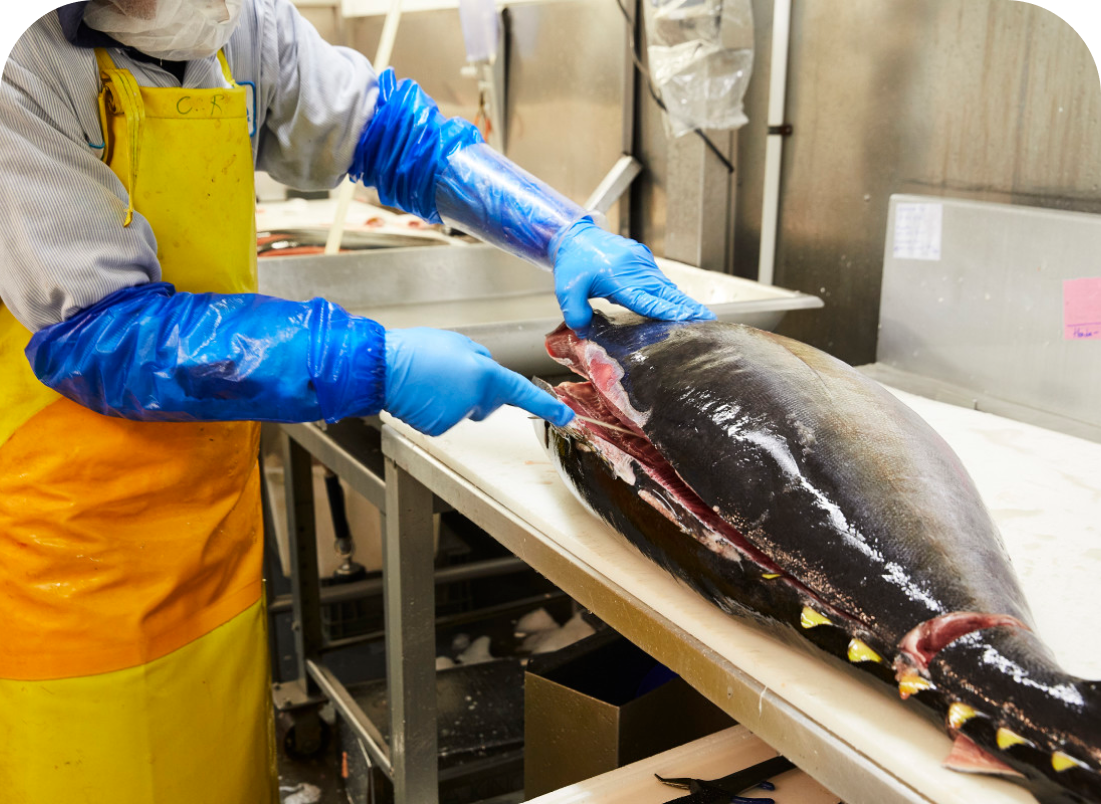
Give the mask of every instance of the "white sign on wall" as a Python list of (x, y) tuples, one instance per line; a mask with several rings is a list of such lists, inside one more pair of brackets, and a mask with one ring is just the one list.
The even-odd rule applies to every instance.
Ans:
[(901, 259), (939, 261), (941, 257), (943, 214), (943, 205), (939, 203), (900, 203), (896, 205), (893, 244), (893, 257)]

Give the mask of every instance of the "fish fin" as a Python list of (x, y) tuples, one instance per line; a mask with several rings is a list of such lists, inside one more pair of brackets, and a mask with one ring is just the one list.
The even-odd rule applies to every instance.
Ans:
[(950, 705), (946, 715), (946, 725), (951, 735), (954, 734), (962, 728), (963, 724), (977, 716), (978, 714), (974, 708), (957, 700)]
[(1061, 751), (1055, 751), (1052, 755), (1052, 766), (1056, 771), (1061, 772), (1075, 767), (1088, 768), (1087, 764)]
[(943, 763), (945, 767), (960, 772), (1024, 778), (1022, 774), (981, 748), (965, 735), (961, 734), (956, 737), (951, 751)]

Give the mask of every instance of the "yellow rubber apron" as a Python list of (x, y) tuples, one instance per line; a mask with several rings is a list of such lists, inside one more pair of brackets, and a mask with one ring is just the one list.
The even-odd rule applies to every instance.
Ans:
[[(98, 415), (50, 391), (33, 376), (23, 352), (31, 334), (0, 306), (0, 531), (0, 799), (15, 804), (267, 804), (278, 800), (261, 579), (262, 537), (257, 463), (258, 425), (251, 423), (140, 423)], [(229, 89), (140, 88), (130, 72), (117, 69), (104, 51), (96, 50), (102, 78), (100, 104), (106, 145), (104, 158), (129, 192), (130, 208), (118, 225), (128, 225), (135, 209), (149, 221), (156, 235), (163, 278), (181, 291), (230, 293), (256, 291), (254, 192), (246, 91), (235, 84), (223, 55), (219, 56)]]

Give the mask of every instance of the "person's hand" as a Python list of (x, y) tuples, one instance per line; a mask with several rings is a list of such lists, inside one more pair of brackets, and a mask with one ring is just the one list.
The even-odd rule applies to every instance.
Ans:
[(680, 291), (658, 268), (649, 249), (638, 242), (606, 232), (598, 227), (587, 217), (571, 226), (562, 237), (555, 255), (554, 273), (556, 293), (566, 324), (575, 331), (583, 331), (589, 324), (593, 314), (589, 299), (595, 297), (605, 298), (646, 317), (665, 320), (715, 319), (712, 312)]
[(455, 332), (426, 328), (388, 329), (385, 334), (386, 388), (384, 410), (423, 433), (433, 436), (442, 434), (465, 418), (480, 421), (504, 404), (514, 405), (560, 426), (568, 424), (575, 415), (570, 408), (520, 375), (503, 367), (493, 360), (488, 350), (465, 336)]

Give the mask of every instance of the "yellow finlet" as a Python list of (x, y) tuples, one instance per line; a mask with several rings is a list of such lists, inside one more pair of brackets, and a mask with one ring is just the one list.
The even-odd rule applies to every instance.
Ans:
[(899, 692), (903, 700), (920, 691), (936, 688), (933, 682), (919, 675), (913, 674), (905, 675), (899, 679)]
[(1030, 741), (1018, 734), (1004, 727), (999, 727), (996, 733), (996, 742), (999, 749), (1005, 750), (1015, 745), (1022, 744), (1030, 744)]
[(869, 662), (883, 663), (882, 657), (861, 640), (855, 638), (850, 641), (848, 648), (848, 657), (849, 661), (854, 663)]
[(976, 710), (966, 704), (959, 702), (954, 702), (949, 707), (946, 720), (949, 728), (953, 730), (957, 730), (961, 728), (963, 724), (977, 715)]
[(822, 625), (832, 625), (831, 621), (826, 617), (813, 609), (809, 607), (804, 607), (801, 614), (800, 624), (805, 629), (810, 629)]
[(776, 579), (782, 577), (781, 573), (767, 573), (760, 576), (766, 580), (771, 580)]
[(1052, 753), (1052, 767), (1058, 772), (1062, 772), (1074, 767), (1089, 768), (1087, 764), (1061, 751), (1056, 751)]

